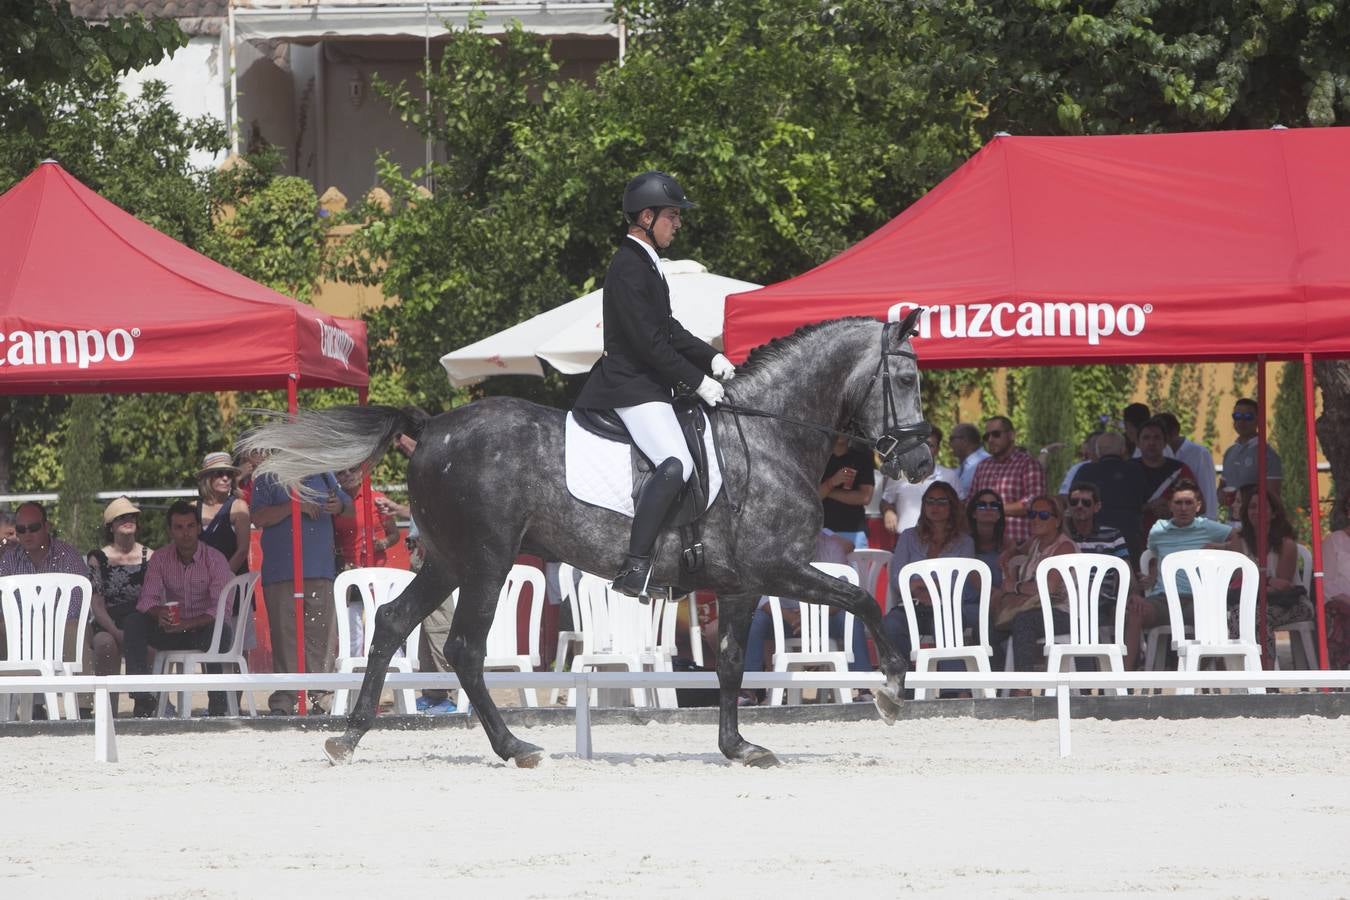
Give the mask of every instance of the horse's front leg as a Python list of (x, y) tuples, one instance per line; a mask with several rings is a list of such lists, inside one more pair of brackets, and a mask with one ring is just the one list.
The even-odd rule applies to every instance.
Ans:
[(768, 767), (779, 764), (776, 756), (765, 748), (750, 743), (743, 739), (739, 731), (739, 712), (738, 699), (743, 681), (745, 644), (758, 598), (750, 595), (719, 597), (718, 623), (719, 635), (718, 670), (720, 692), (719, 701), (719, 748), (727, 758), (755, 767)]
[[(866, 591), (841, 579), (830, 576), (808, 565), (775, 574), (772, 583), (779, 595), (826, 604), (853, 614), (866, 628), (877, 650), (880, 670), (886, 678), (885, 684), (874, 693), (874, 701), (880, 715), (888, 725), (894, 723), (903, 700), (904, 683), (907, 665), (882, 628), (882, 615), (876, 602)], [(843, 641), (851, 641), (851, 635), (844, 634)]]
[(325, 741), (325, 753), (332, 764), (337, 765), (349, 762), (358, 743), (374, 722), (389, 663), (396, 651), (405, 644), (414, 627), (449, 596), (454, 585), (429, 562), (399, 597), (379, 608), (375, 616), (375, 628), (365, 674), (359, 694), (347, 718), (347, 726), (343, 735)]

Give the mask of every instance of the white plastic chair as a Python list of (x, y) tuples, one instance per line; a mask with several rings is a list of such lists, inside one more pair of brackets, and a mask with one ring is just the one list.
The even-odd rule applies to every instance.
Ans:
[[(569, 657), (582, 648), (582, 634), (578, 610), (577, 585), (583, 573), (568, 563), (559, 563), (558, 568), (558, 582), (561, 599), (560, 603), (568, 603), (573, 619), (573, 629), (559, 631), (554, 663), (554, 672), (565, 672)], [(561, 689), (556, 687), (551, 690), (548, 702), (550, 706), (557, 705)]]
[[(769, 606), (773, 624), (774, 648), (772, 672), (784, 672), (811, 667), (825, 667), (837, 672), (847, 672), (852, 658), (852, 637), (854, 617), (852, 613), (845, 613), (840, 649), (835, 649), (829, 633), (830, 619), (835, 607), (803, 600), (800, 604), (800, 649), (789, 651), (780, 598), (769, 596)], [(858, 573), (852, 566), (837, 563), (813, 562), (812, 566), (827, 575), (858, 586)], [(788, 690), (774, 687), (770, 693), (770, 706), (783, 705)], [(852, 698), (852, 689), (841, 689), (836, 692), (836, 702), (849, 702)], [(801, 690), (790, 691), (796, 702), (800, 702)]]
[[(917, 671), (933, 671), (940, 660), (953, 659), (962, 660), (974, 665), (977, 671), (989, 672), (992, 653), (989, 631), (989, 612), (992, 575), (987, 565), (981, 560), (970, 558), (937, 558), (916, 561), (905, 565), (895, 576), (904, 607), (911, 638), (911, 657)], [(922, 648), (911, 583), (912, 578), (920, 578), (932, 600), (935, 648)], [(980, 594), (977, 630), (980, 643), (972, 645), (965, 644), (962, 598), (966, 582), (973, 573), (980, 579)], [(926, 699), (927, 689), (915, 688), (915, 699)], [(995, 689), (984, 688), (985, 697), (995, 697)]]
[[(883, 613), (889, 612), (892, 605), (890, 591), (886, 589), (884, 597), (875, 597), (875, 592), (883, 571), (889, 568), (892, 558), (892, 552), (876, 549), (859, 549), (848, 554), (848, 561), (858, 574), (858, 584), (870, 595), (881, 602)], [(889, 577), (882, 583), (889, 585)]]
[[(400, 596), (416, 576), (411, 571), (385, 567), (358, 567), (339, 573), (334, 582), (333, 594), (338, 636), (338, 651), (350, 654), (354, 630), (348, 614), (348, 597), (352, 587), (358, 591), (361, 602), (361, 616), (360, 655), (340, 655), (335, 661), (336, 672), (347, 673), (365, 670), (373, 641), (375, 616), (378, 608)], [(404, 645), (390, 660), (389, 667), (402, 672), (414, 672), (417, 661), (421, 627), (420, 622), (412, 631)], [(399, 713), (411, 714), (416, 711), (414, 691), (407, 689), (394, 692), (396, 708)], [(330, 711), (333, 716), (345, 715), (349, 692), (343, 689), (335, 691)]]
[[(248, 572), (231, 578), (218, 595), (211, 643), (207, 651), (179, 650), (160, 651), (156, 653), (153, 669), (154, 674), (165, 674), (175, 670), (185, 674), (194, 665), (204, 673), (208, 664), (234, 667), (239, 674), (248, 674), (247, 660), (243, 649), (248, 625), (254, 613), (254, 595), (259, 577), (259, 573)], [(180, 718), (186, 719), (191, 717), (190, 693), (182, 690), (179, 694), (178, 713)], [(234, 691), (225, 691), (227, 710), (230, 716), (239, 716), (239, 706)], [(167, 712), (168, 692), (160, 691), (156, 715), (162, 718)], [(221, 648), (222, 634), (227, 617), (230, 617), (231, 638), (229, 647)], [(242, 695), (251, 716), (257, 715), (252, 693), (245, 690)], [(232, 603), (237, 599), (237, 610), (232, 610)]]
[[(92, 587), (87, 577), (61, 572), (0, 577), (0, 613), (4, 620), (7, 655), (5, 660), (0, 660), (0, 673), (74, 676), (83, 666), (83, 647), (91, 603)], [(44, 692), (49, 717), (59, 717), (58, 696), (65, 696), (65, 718), (75, 720), (79, 715), (74, 692)], [(69, 609), (77, 591), (80, 605), (73, 659), (65, 659), (65, 640)], [(20, 719), (32, 719), (32, 694), (18, 695)], [(9, 719), (12, 694), (0, 698), (0, 721)]]
[[(1256, 641), (1256, 603), (1259, 575), (1256, 565), (1244, 554), (1226, 550), (1199, 549), (1173, 552), (1164, 558), (1160, 567), (1174, 635), (1183, 622), (1178, 576), (1184, 574), (1189, 584), (1193, 607), (1194, 639), (1172, 640), (1179, 659), (1178, 671), (1199, 671), (1201, 661), (1206, 658), (1222, 659), (1227, 667), (1228, 660), (1241, 660), (1244, 671), (1261, 671), (1260, 648)], [(1229, 586), (1235, 573), (1241, 575), (1239, 609), (1239, 638), (1229, 639), (1227, 601)], [(1193, 694), (1193, 688), (1181, 688), (1178, 694)], [(1260, 692), (1249, 688), (1248, 693)]]
[[(1173, 631), (1170, 623), (1161, 624), (1145, 630), (1142, 634), (1142, 641), (1145, 651), (1144, 669), (1151, 670), (1161, 669), (1165, 662), (1167, 648), (1170, 644)], [(1141, 554), (1139, 562), (1141, 576), (1146, 576), (1157, 555), (1151, 550), (1145, 549)], [(1193, 633), (1190, 627), (1186, 626), (1185, 634), (1188, 638)]]
[[(1119, 641), (1124, 631), (1124, 620), (1130, 583), (1129, 566), (1118, 558), (1098, 553), (1075, 553), (1047, 557), (1040, 562), (1035, 573), (1046, 635), (1054, 634), (1049, 576), (1058, 573), (1067, 596), (1069, 627), (1065, 641), (1046, 641), (1047, 672), (1062, 672), (1066, 660), (1072, 665), (1077, 658), (1092, 658), (1104, 661), (1113, 672), (1124, 672), (1124, 645)], [(1115, 573), (1117, 586), (1113, 628), (1114, 642), (1101, 641), (1100, 602), (1104, 585), (1110, 573)], [(1115, 695), (1125, 695), (1124, 688), (1113, 688)]]
[[(506, 671), (529, 672), (541, 665), (540, 635), (543, 607), (546, 602), (544, 573), (536, 567), (516, 564), (511, 569), (501, 587), (492, 625), (487, 636), (483, 671)], [(521, 653), (518, 641), (518, 607), (521, 594), (527, 585), (531, 590), (531, 601), (527, 653)], [(537, 688), (521, 688), (520, 693), (521, 703), (528, 707), (538, 707)], [(461, 693), (461, 711), (470, 712), (471, 704), (466, 693)]]
[[(582, 638), (582, 650), (574, 656), (571, 667), (572, 672), (610, 670), (643, 671), (646, 660), (654, 661), (657, 629), (667, 603), (665, 596), (653, 595), (645, 605), (635, 598), (611, 590), (608, 580), (587, 573), (582, 575), (577, 585), (576, 600)], [(629, 696), (634, 707), (650, 706), (650, 701), (644, 689), (631, 688)], [(569, 705), (576, 706), (575, 691), (569, 691)], [(598, 692), (592, 688), (591, 703), (597, 703)]]
[[(1315, 621), (1306, 620), (1273, 627), (1272, 633), (1286, 632), (1290, 640), (1291, 662), (1294, 668), (1313, 669), (1318, 667), (1318, 659), (1314, 645)], [(1296, 579), (1303, 587), (1310, 602), (1314, 602), (1312, 579), (1313, 564), (1311, 550), (1302, 544), (1297, 544), (1297, 555)], [(1278, 553), (1272, 551), (1268, 556), (1267, 575), (1274, 576), (1277, 567)], [(1279, 656), (1277, 652), (1274, 657), (1275, 669), (1279, 669)]]

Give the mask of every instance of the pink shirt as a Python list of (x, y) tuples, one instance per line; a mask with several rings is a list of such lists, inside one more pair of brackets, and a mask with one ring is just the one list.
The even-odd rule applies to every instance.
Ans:
[(225, 556), (215, 549), (200, 541), (191, 562), (185, 565), (179, 557), (177, 548), (171, 544), (154, 552), (148, 563), (137, 609), (146, 612), (169, 601), (180, 602), (179, 614), (182, 621), (204, 615), (215, 618), (219, 594), (233, 576)]

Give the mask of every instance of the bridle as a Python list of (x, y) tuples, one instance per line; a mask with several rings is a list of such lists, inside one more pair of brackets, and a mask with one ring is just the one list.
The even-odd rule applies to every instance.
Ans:
[[(912, 317), (905, 323), (889, 322), (884, 325), (881, 337), (881, 355), (867, 387), (843, 429), (832, 428), (785, 415), (743, 406), (724, 401), (713, 410), (732, 413), (746, 458), (747, 472), (746, 486), (748, 491), (751, 460), (740, 420), (740, 415), (774, 419), (819, 432), (831, 437), (846, 437), (852, 445), (866, 447), (876, 452), (883, 465), (894, 457), (908, 452), (924, 442), (932, 432), (932, 425), (925, 420), (904, 424), (899, 422), (898, 405), (894, 399), (889, 361), (890, 357), (903, 357), (917, 362), (917, 354), (902, 348), (903, 341), (916, 332), (908, 329)], [(883, 407), (882, 430), (875, 438), (862, 433), (857, 425), (857, 415), (864, 407), (879, 380), (881, 384)], [(896, 335), (897, 349), (890, 349), (891, 335), (903, 328), (903, 333)], [(719, 444), (715, 444), (719, 465), (726, 471)], [(732, 506), (739, 512), (739, 504), (732, 497)]]

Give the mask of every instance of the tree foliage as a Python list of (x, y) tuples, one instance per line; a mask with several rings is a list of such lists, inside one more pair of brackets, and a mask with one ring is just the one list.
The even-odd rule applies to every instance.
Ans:
[(96, 88), (102, 84), (104, 71), (116, 75), (154, 64), (187, 44), (187, 37), (172, 18), (157, 18), (147, 21), (140, 14), (110, 18), (104, 23), (90, 23), (72, 14), (68, 0), (0, 0), (0, 132), (22, 130), (39, 137), (46, 131), (51, 110), (42, 102), (50, 87)]

